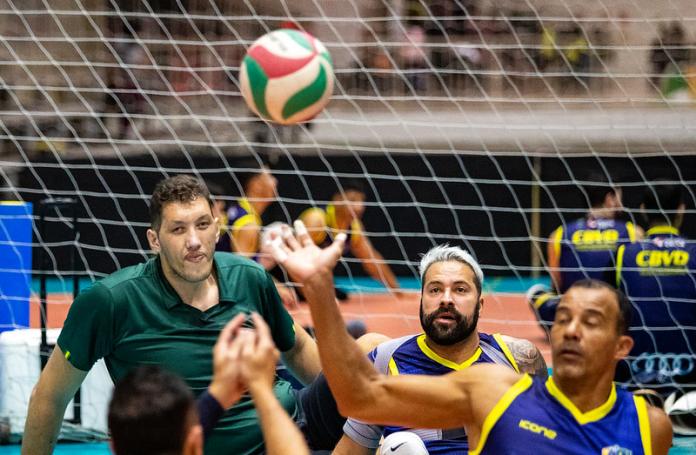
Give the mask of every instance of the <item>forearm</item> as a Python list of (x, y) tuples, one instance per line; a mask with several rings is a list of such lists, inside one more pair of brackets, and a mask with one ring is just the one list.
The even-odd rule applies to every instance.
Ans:
[(53, 398), (42, 393), (39, 389), (33, 393), (29, 404), (28, 413), (23, 436), (21, 452), (22, 455), (48, 455), (53, 453), (67, 403), (58, 401)]
[(321, 364), (319, 358), (318, 348), (316, 343), (300, 324), (295, 323), (296, 345), (292, 350), (282, 354), (283, 362), (290, 370), (296, 378), (306, 385), (312, 382), (318, 375), (321, 371)]
[(249, 389), (260, 420), (266, 448), (266, 453), (270, 455), (295, 454), (309, 454), (309, 450), (302, 434), (291, 418), (282, 407), (276, 398), (271, 387), (250, 383)]

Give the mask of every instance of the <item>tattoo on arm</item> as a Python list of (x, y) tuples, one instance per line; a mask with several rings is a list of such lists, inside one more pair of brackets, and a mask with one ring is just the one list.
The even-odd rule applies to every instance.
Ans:
[(537, 347), (532, 343), (526, 340), (515, 339), (507, 341), (507, 344), (511, 352), (513, 357), (517, 363), (521, 373), (528, 373), (545, 379), (548, 375), (548, 370), (544, 359)]

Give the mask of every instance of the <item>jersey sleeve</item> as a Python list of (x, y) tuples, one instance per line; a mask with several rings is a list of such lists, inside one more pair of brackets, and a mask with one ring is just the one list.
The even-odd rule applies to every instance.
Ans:
[(72, 304), (57, 342), (66, 359), (76, 368), (87, 372), (96, 361), (110, 353), (114, 344), (112, 327), (113, 313), (113, 298), (109, 289), (101, 284), (97, 283), (91, 287), (81, 292)]
[(264, 280), (262, 287), (260, 307), (264, 310), (262, 315), (270, 328), (273, 339), (277, 347), (281, 352), (285, 352), (291, 349), (295, 343), (294, 321), (283, 305), (274, 283), (271, 277), (268, 273), (264, 272)]
[(357, 444), (363, 447), (374, 449), (378, 448), (382, 435), (382, 429), (380, 426), (370, 425), (355, 419), (348, 418), (343, 427), (344, 434)]

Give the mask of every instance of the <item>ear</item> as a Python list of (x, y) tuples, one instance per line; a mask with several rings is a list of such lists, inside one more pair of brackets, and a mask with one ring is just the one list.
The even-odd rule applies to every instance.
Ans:
[(634, 341), (630, 336), (626, 335), (621, 335), (618, 340), (617, 345), (617, 349), (615, 355), (615, 360), (620, 360), (627, 357), (634, 345)]
[(203, 432), (202, 427), (199, 423), (190, 428), (185, 440), (182, 452), (183, 455), (203, 455)]
[(479, 299), (479, 310), (483, 308), (484, 304), (484, 298), (482, 295)]
[(146, 234), (150, 247), (155, 253), (159, 253), (160, 251), (160, 245), (158, 235), (152, 228), (148, 229)]

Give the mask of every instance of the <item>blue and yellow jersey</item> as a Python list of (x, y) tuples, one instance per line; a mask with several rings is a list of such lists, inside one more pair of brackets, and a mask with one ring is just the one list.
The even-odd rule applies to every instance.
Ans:
[(588, 217), (576, 221), (568, 225), (559, 226), (552, 234), (553, 248), (559, 260), (559, 265), (561, 272), (561, 287), (557, 292), (564, 293), (574, 282), (587, 278), (592, 278), (606, 281), (606, 272), (614, 268), (614, 256), (617, 249), (623, 243), (635, 242), (636, 238), (634, 224), (618, 220)]
[[(328, 204), (325, 209), (317, 208), (311, 208), (304, 210), (298, 218), (302, 219), (310, 213), (319, 213), (325, 219), (326, 231), (315, 233), (310, 233), (315, 243), (323, 248), (329, 246), (336, 234), (341, 232), (337, 225), (336, 219), (335, 208), (334, 204)], [(363, 233), (363, 227), (360, 219), (354, 219), (351, 224), (347, 233), (349, 241), (345, 242), (344, 254), (350, 252), (351, 244), (357, 240)]]
[(226, 223), (221, 229), (220, 237), (216, 245), (216, 251), (234, 252), (234, 242), (231, 240), (235, 233), (247, 225), (262, 226), (262, 222), (261, 218), (253, 208), (246, 198), (240, 198), (237, 203), (228, 209), (226, 215)]
[(484, 420), (479, 441), (476, 448), (469, 454), (526, 454), (532, 452), (536, 455), (566, 454), (639, 455), (652, 453), (647, 405), (642, 397), (634, 397), (631, 393), (613, 386), (610, 395), (606, 402), (595, 409), (582, 413), (555, 384), (551, 376), (546, 381), (525, 375), (507, 391)]
[[(479, 346), (470, 358), (461, 363), (455, 363), (440, 356), (426, 345), (425, 334), (405, 337), (383, 343), (370, 353), (369, 357), (377, 370), (392, 375), (409, 374), (442, 375), (463, 369), (478, 363), (493, 363), (505, 365), (519, 372), (517, 364), (508, 347), (499, 334), (479, 333)], [(467, 437), (463, 428), (445, 429), (409, 429), (401, 427), (368, 425), (353, 419), (348, 419), (344, 427), (344, 433), (357, 443), (365, 447), (376, 448), (382, 436), (387, 436), (394, 432), (407, 430), (416, 433), (424, 442), (430, 454), (465, 454), (469, 449)]]
[(668, 226), (657, 226), (647, 231), (645, 240), (635, 244), (621, 246), (617, 253), (616, 283), (625, 293), (633, 304), (634, 312), (629, 334), (634, 338), (635, 345), (628, 360), (631, 368), (632, 379), (637, 383), (668, 384), (674, 381), (679, 382), (688, 377), (696, 378), (696, 360), (692, 357), (696, 351), (696, 244), (680, 236), (678, 229)]

